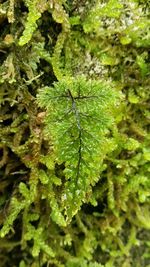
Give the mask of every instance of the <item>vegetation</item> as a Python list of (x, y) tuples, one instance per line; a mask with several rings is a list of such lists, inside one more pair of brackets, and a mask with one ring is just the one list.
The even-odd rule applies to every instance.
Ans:
[(1, 267), (143, 267), (150, 267), (150, 182), (149, 178), (150, 166), (150, 135), (149, 130), (150, 108), (149, 104), (150, 98), (150, 63), (149, 59), (150, 37), (150, 5), (148, 0), (80, 0), (19, 0), (9, 0), (0, 2), (0, 104), (1, 108), (0, 117), (0, 215), (0, 257)]

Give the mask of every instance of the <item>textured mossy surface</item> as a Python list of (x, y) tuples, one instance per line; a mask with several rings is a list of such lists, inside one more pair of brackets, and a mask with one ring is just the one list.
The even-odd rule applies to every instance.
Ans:
[(150, 267), (150, 119), (150, 4), (148, 0), (48, 0), (10, 0), (0, 2), (0, 191), (0, 267), (143, 267)]

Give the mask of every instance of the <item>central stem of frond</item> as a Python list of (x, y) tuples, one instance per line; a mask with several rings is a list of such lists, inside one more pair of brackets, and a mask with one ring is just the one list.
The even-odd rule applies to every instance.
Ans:
[(70, 99), (71, 97), (72, 105), (72, 110), (75, 116), (77, 125), (79, 132), (79, 140), (78, 155), (77, 170), (76, 180), (76, 184), (77, 184), (79, 176), (80, 176), (80, 168), (82, 156), (81, 150), (82, 146), (82, 129), (81, 125), (80, 116), (76, 103), (76, 102), (73, 96), (72, 95), (71, 91), (68, 88), (68, 92)]

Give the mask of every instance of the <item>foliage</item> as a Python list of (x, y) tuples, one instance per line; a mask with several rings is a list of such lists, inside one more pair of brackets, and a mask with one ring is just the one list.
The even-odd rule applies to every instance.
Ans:
[(54, 152), (56, 156), (56, 161), (59, 165), (65, 162), (65, 167), (64, 174), (67, 181), (64, 185), (63, 194), (61, 200), (66, 210), (67, 219), (70, 220), (77, 212), (81, 205), (81, 203), (86, 201), (86, 194), (90, 193), (90, 185), (94, 185), (98, 181), (100, 170), (100, 164), (105, 152), (104, 147), (106, 142), (104, 136), (107, 132), (107, 128), (113, 123), (111, 112), (111, 107), (115, 102), (115, 91), (111, 89), (111, 85), (106, 83), (94, 80), (88, 81), (83, 77), (72, 78), (66, 77), (61, 81), (54, 84), (54, 87), (47, 87), (42, 89), (38, 97), (40, 106), (47, 108), (47, 114), (45, 119), (47, 139), (50, 135), (54, 146)]
[(150, 65), (149, 61), (150, 27), (149, 15), (150, 5), (148, 0), (111, 0), (107, 1), (75, 0), (39, 0), (31, 1), (27, 0), (21, 1), (7, 0), (0, 3), (0, 22), (1, 26), (0, 45), (0, 167), (0, 222), (1, 226), (0, 235), (0, 256), (1, 266), (32, 267), (38, 266), (75, 267), (142, 267), (149, 267), (150, 251), (149, 239), (150, 235), (150, 189), (149, 172), (150, 168), (149, 99)]

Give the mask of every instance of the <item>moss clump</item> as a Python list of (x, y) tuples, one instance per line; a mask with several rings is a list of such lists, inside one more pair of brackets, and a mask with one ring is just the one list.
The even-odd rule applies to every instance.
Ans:
[(0, 233), (0, 258), (1, 266), (32, 267), (40, 266), (73, 267), (148, 267), (150, 258), (150, 246), (149, 242), (150, 232), (150, 187), (149, 176), (150, 164), (149, 103), (150, 99), (149, 86), (150, 79), (149, 46), (150, 42), (149, 1), (130, 0), (126, 4), (124, 0), (95, 1), (57, 0), (15, 1), (3, 1), (0, 5), (0, 104), (1, 108), (0, 117), (0, 222), (1, 226)]

